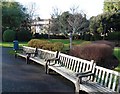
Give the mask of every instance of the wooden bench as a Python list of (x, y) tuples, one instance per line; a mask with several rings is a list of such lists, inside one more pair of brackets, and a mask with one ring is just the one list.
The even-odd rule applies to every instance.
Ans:
[[(74, 83), (75, 87), (75, 92), (77, 93), (80, 91), (78, 90), (83, 90), (89, 93), (94, 94), (99, 93), (97, 94), (105, 93), (110, 94), (108, 93), (115, 94), (119, 94), (120, 92), (120, 73), (112, 70), (107, 69), (102, 67), (96, 66), (96, 64), (92, 61), (94, 60), (89, 61), (78, 58), (61, 53), (49, 51), (41, 49), (38, 49), (30, 47), (23, 46), (23, 51), (21, 53), (17, 53), (17, 55), (21, 56), (26, 58), (29, 54), (29, 59), (40, 64), (45, 66), (46, 73), (49, 73), (50, 75), (50, 71), (48, 70), (53, 70), (69, 80)], [(29, 61), (28, 59), (27, 62)], [(36, 52), (37, 50), (37, 54)]]
[(97, 83), (96, 86), (100, 87), (98, 86), (102, 87), (101, 86), (105, 88), (100, 91), (102, 92), (106, 92), (107, 89), (108, 93), (114, 92), (112, 93), (114, 94), (120, 94), (120, 73), (116, 71), (108, 69), (98, 66), (96, 66), (95, 70), (95, 74), (94, 81), (92, 82)]
[(26, 59), (26, 62), (28, 65), (29, 61), (30, 60), (31, 60), (42, 65), (45, 65), (46, 64), (46, 60), (52, 58), (56, 58), (57, 52), (58, 51), (54, 52), (50, 51), (36, 48), (25, 46), (23, 46), (21, 51), (20, 52), (16, 52), (16, 55), (19, 56), (20, 56)]
[(23, 46), (20, 50), (16, 50), (15, 53), (15, 57), (19, 56), (25, 58), (26, 59), (26, 63), (29, 63), (29, 59), (32, 55), (32, 57), (37, 55), (37, 48), (30, 47), (26, 46)]
[[(87, 84), (83, 84), (85, 83), (89, 80), (93, 78), (94, 74), (95, 64), (93, 61), (94, 60), (89, 61), (81, 59), (71, 56), (60, 53), (58, 54), (58, 58), (54, 59), (48, 59), (46, 65), (47, 69), (46, 67), (46, 73), (50, 73), (49, 71), (50, 69), (53, 70), (63, 76), (69, 80), (74, 83), (75, 87), (75, 92), (79, 92), (80, 89), (86, 89), (87, 87), (87, 90), (90, 86), (85, 85)], [(86, 88), (83, 88), (84, 87)]]
[[(52, 70), (56, 72), (69, 80), (74, 83), (75, 87), (75, 92), (78, 93), (79, 93), (79, 90), (83, 90), (89, 93), (90, 94), (97, 94), (95, 93), (99, 94), (104, 93), (110, 94), (108, 93), (113, 93), (118, 94), (115, 92), (120, 92), (119, 89), (120, 88), (118, 84), (120, 84), (119, 81), (118, 75), (119, 77), (120, 75), (116, 72), (110, 71), (104, 68), (99, 67), (97, 66), (96, 68), (95, 62), (94, 64), (93, 60), (89, 61), (77, 58), (72, 56), (66, 55), (62, 53), (59, 53), (57, 58), (52, 59), (48, 59), (46, 65), (46, 73), (50, 74), (50, 70)], [(113, 77), (112, 75), (111, 77), (112, 73), (114, 76), (114, 78), (115, 76), (114, 81), (112, 77)], [(110, 76), (109, 78), (108, 74), (111, 73)], [(106, 84), (104, 83), (103, 79), (104, 81), (105, 79)], [(107, 73), (107, 74), (105, 73), (106, 71)], [(103, 80), (101, 80), (102, 78)], [(114, 86), (111, 86), (112, 85)], [(111, 88), (112, 87), (114, 88)]]
[(30, 58), (29, 59), (44, 66), (46, 65), (46, 60), (50, 59), (51, 58), (56, 58), (57, 52), (47, 51), (49, 50), (38, 49), (37, 51), (37, 55), (35, 56), (30, 56)]

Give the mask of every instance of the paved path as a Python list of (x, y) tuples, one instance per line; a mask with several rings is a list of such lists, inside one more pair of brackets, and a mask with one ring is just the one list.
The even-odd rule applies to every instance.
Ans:
[(73, 93), (74, 91), (74, 87), (73, 83), (70, 82), (61, 76), (56, 74), (54, 75), (49, 75), (45, 74), (44, 69), (44, 67), (37, 64), (27, 64), (25, 63), (25, 59), (18, 58), (16, 59), (13, 57), (15, 56), (10, 54), (10, 50), (12, 50), (12, 48), (3, 48), (2, 51), (2, 92), (34, 92), (39, 92), (39, 94), (41, 94), (43, 92), (70, 92), (69, 94)]

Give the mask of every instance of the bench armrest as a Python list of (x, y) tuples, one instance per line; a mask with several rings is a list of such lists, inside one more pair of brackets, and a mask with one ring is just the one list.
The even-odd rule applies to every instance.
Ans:
[(60, 59), (58, 58), (53, 58), (49, 59), (46, 59), (47, 62), (58, 60)]
[[(87, 73), (79, 73), (77, 76), (77, 77), (80, 81), (81, 85), (83, 81), (82, 82), (82, 78), (87, 77), (93, 76), (94, 78), (94, 73), (90, 72), (85, 72)], [(89, 79), (84, 82), (91, 80)]]
[(36, 53), (37, 55), (37, 52), (26, 52), (26, 54), (30, 57), (32, 55), (34, 55), (34, 57)]
[[(50, 65), (51, 61), (58, 61), (60, 59), (58, 58), (50, 58), (52, 59), (48, 59), (44, 60), (48, 62), (45, 63), (48, 65)], [(56, 63), (52, 64), (53, 65)]]
[(95, 74), (93, 73), (89, 73), (85, 74), (81, 74), (77, 76), (80, 78), (85, 77), (92, 76)]
[(76, 76), (83, 75), (85, 74), (92, 73), (92, 71), (88, 71), (86, 72), (76, 73)]

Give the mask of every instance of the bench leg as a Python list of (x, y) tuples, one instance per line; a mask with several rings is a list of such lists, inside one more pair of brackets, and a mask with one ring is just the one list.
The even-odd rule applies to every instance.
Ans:
[(50, 62), (46, 62), (45, 67), (45, 73), (48, 74), (49, 74), (49, 68), (48, 65), (49, 67), (48, 63)]
[(15, 50), (15, 58), (17, 58), (17, 50)]
[(45, 72), (47, 75), (48, 64), (46, 62), (45, 67)]
[(31, 56), (27, 55), (26, 59), (26, 63), (29, 64), (29, 57)]
[(79, 94), (80, 86), (80, 81), (79, 77), (77, 77), (75, 85), (75, 94)]

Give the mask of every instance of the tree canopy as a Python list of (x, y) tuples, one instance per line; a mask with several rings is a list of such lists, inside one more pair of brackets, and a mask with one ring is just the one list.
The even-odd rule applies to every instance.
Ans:
[(26, 9), (27, 8), (25, 8), (17, 2), (2, 2), (2, 26), (3, 30), (7, 28), (14, 29), (15, 29), (20, 26), (21, 22), (25, 19), (27, 18), (25, 17), (29, 16), (25, 13)]
[(114, 12), (112, 11), (116, 12), (120, 11), (120, 0), (105, 0), (104, 3), (104, 12)]
[(58, 17), (52, 18), (50, 28), (51, 28), (51, 32), (54, 33), (63, 33), (64, 35), (68, 35), (69, 32), (72, 32), (73, 34), (77, 34), (88, 31), (89, 29), (89, 21), (85, 18), (87, 17), (81, 14), (82, 13), (77, 13), (73, 14), (68, 11), (64, 11), (66, 12), (61, 13), (61, 15), (56, 16)]

